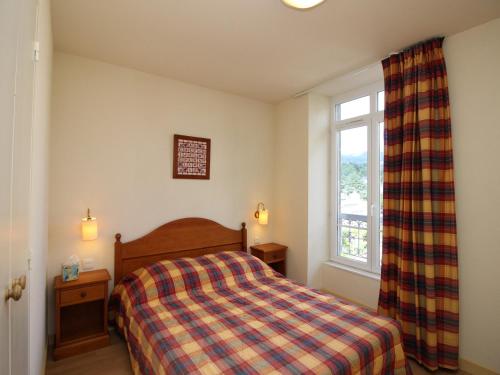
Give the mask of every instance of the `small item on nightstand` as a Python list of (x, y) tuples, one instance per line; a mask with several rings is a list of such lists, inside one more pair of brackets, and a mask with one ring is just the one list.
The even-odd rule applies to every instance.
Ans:
[(80, 277), (79, 276), (80, 261), (77, 255), (71, 255), (66, 262), (62, 264), (62, 278), (63, 282), (72, 281), (72, 280), (76, 280)]
[(95, 267), (94, 263), (94, 259), (92, 258), (83, 258), (82, 263), (82, 267), (83, 271), (87, 271), (91, 270)]
[(286, 276), (286, 256), (287, 246), (282, 245), (274, 243), (268, 243), (264, 244), (255, 245), (250, 247), (252, 255), (262, 260), (272, 268), (279, 273)]

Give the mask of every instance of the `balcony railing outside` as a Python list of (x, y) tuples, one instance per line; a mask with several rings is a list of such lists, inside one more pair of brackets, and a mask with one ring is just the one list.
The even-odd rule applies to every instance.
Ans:
[(340, 249), (340, 254), (338, 255), (354, 260), (366, 262), (367, 260), (368, 232), (368, 224), (366, 215), (348, 214), (339, 214), (339, 231), (341, 244)]

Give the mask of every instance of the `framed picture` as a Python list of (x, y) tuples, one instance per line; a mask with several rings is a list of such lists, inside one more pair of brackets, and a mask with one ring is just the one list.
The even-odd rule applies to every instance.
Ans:
[(174, 134), (173, 162), (173, 178), (178, 179), (210, 179), (210, 153), (211, 139)]

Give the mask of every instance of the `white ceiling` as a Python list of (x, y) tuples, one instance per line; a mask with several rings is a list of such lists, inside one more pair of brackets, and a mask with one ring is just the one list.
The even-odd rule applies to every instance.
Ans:
[(375, 62), (390, 52), (433, 36), (454, 34), (500, 16), (500, 0), (327, 0), (323, 5), (308, 11), (296, 11), (282, 5), (280, 0), (52, 0), (53, 27), (56, 50), (75, 54), (171, 78), (270, 102), (277, 102), (332, 78)]

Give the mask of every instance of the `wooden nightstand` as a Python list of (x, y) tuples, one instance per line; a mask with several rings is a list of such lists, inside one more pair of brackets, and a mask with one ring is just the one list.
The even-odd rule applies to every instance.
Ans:
[(256, 257), (260, 259), (270, 266), (276, 271), (286, 276), (286, 256), (287, 246), (282, 245), (274, 243), (268, 243), (266, 244), (262, 244), (251, 246), (251, 254)]
[(110, 338), (108, 330), (108, 282), (111, 278), (106, 269), (87, 272), (81, 272), (78, 280), (63, 282), (61, 276), (55, 277), (55, 322), (56, 336), (54, 354), (54, 360), (60, 359), (93, 350), (108, 345)]

